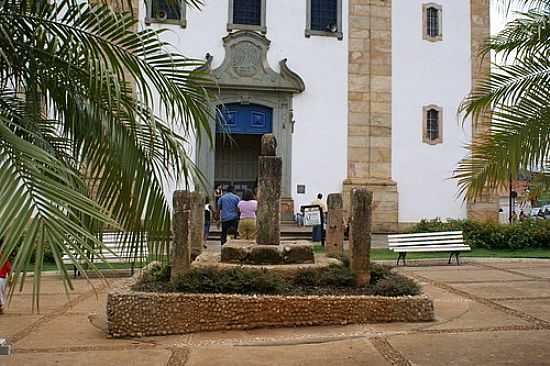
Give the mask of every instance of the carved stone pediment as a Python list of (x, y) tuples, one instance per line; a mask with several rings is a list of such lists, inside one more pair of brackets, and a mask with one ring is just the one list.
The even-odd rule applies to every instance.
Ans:
[(207, 86), (213, 88), (249, 90), (261, 90), (300, 93), (305, 90), (305, 85), (301, 77), (289, 69), (284, 58), (279, 62), (280, 73), (275, 72), (270, 66), (267, 60), (267, 52), (271, 42), (264, 36), (252, 31), (239, 31), (230, 34), (223, 38), (225, 53), (225, 59), (219, 67), (212, 71), (211, 66), (213, 56), (207, 55), (207, 69), (211, 82)]

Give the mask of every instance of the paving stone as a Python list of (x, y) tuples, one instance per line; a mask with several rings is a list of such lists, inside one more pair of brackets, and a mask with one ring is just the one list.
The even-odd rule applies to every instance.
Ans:
[(170, 357), (171, 353), (169, 350), (152, 349), (150, 350), (139, 350), (105, 351), (72, 352), (62, 353), (18, 353), (15, 351), (12, 356), (4, 360), (4, 358), (0, 358), (0, 366), (6, 366), (94, 366), (98, 365), (105, 366), (114, 366), (127, 365), (138, 366), (165, 365)]
[(429, 335), (425, 334), (403, 335), (392, 336), (389, 340), (390, 344), (414, 365), (476, 366), (483, 365), (550, 365), (550, 349), (548, 341), (550, 331), (508, 331), (506, 332), (478, 332), (454, 334), (443, 334)]
[(550, 296), (550, 282), (544, 281), (522, 281), (520, 282), (493, 282), (464, 284), (452, 284), (452, 286), (458, 289), (483, 298), (500, 298), (523, 297), (531, 297)]
[(9, 342), (9, 338), (29, 326), (40, 318), (40, 315), (11, 315), (9, 311), (0, 316), (0, 337), (7, 337)]
[(497, 302), (503, 305), (523, 312), (543, 320), (550, 321), (550, 299), (545, 299), (543, 300), (520, 300), (522, 301), (513, 300), (499, 301)]
[(268, 366), (337, 365), (341, 366), (370, 365), (390, 365), (374, 348), (367, 339), (356, 339), (343, 341), (318, 344), (294, 345), (279, 345), (275, 347), (266, 346), (262, 347), (255, 346), (239, 347), (206, 347), (193, 349), (186, 366), (220, 365), (229, 366)]
[(515, 272), (516, 272), (524, 274), (528, 276), (534, 276), (543, 278), (548, 279), (550, 279), (550, 263), (546, 266), (541, 266), (534, 268), (531, 267), (527, 268), (523, 267), (524, 268), (517, 268), (509, 269)]
[(493, 281), (526, 280), (526, 277), (497, 270), (471, 269), (470, 270), (458, 269), (455, 267), (450, 266), (445, 270), (423, 270), (413, 271), (415, 273), (428, 278), (432, 280), (449, 282), (462, 281)]
[(114, 340), (106, 338), (106, 335), (89, 323), (87, 315), (77, 315), (73, 316), (61, 316), (44, 324), (32, 333), (16, 343), (16, 348), (44, 348), (70, 346), (105, 345), (109, 345), (130, 344), (130, 340)]

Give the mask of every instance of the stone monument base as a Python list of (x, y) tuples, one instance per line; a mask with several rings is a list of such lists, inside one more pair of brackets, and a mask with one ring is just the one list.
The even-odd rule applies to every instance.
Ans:
[(296, 264), (309, 264), (314, 263), (314, 258), (313, 245), (305, 241), (293, 241), (283, 242), (279, 245), (257, 245), (254, 241), (242, 240), (232, 240), (223, 245), (221, 252), (221, 263), (225, 263), (253, 265), (273, 265)]

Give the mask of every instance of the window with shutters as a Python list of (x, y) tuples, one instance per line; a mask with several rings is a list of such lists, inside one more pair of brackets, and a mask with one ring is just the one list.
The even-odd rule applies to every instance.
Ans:
[(158, 23), (180, 24), (182, 27), (186, 27), (186, 4), (184, 0), (146, 0), (146, 13), (145, 24)]
[(266, 0), (229, 0), (229, 12), (228, 31), (237, 30), (249, 30), (260, 31), (265, 34), (266, 30)]
[(336, 37), (339, 39), (343, 39), (342, 23), (342, 0), (307, 0), (307, 8), (306, 29), (305, 33), (306, 37), (314, 36), (318, 35), (323, 36), (329, 36)]
[(434, 105), (430, 105), (423, 108), (423, 142), (429, 144), (435, 145), (436, 144), (442, 143), (442, 108)]
[(435, 4), (432, 3), (428, 4), (423, 4), (423, 39), (434, 42), (442, 40), (442, 6)]

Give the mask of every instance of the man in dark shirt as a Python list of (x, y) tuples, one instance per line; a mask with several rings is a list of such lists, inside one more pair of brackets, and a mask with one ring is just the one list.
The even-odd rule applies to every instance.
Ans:
[(227, 240), (227, 235), (229, 231), (236, 233), (238, 225), (239, 217), (238, 204), (240, 200), (238, 196), (233, 193), (235, 187), (231, 186), (228, 186), (223, 195), (219, 198), (218, 203), (218, 208), (220, 213), (220, 217), (222, 229), (221, 234), (221, 244), (223, 245)]

